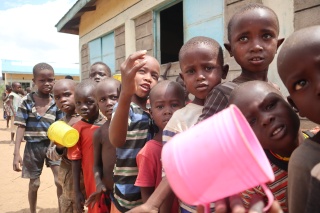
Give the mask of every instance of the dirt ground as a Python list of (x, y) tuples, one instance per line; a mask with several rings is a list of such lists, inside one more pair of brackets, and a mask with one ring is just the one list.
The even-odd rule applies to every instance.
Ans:
[[(0, 200), (0, 213), (25, 213), (29, 212), (28, 195), (27, 197), (29, 179), (25, 179), (21, 178), (21, 172), (15, 172), (12, 165), (13, 161), (13, 156), (14, 146), (9, 145), (10, 143), (10, 130), (6, 128), (6, 122), (3, 118), (3, 112), (0, 108), (0, 153)], [(58, 213), (58, 201), (56, 195), (56, 188), (54, 184), (53, 175), (50, 168), (45, 167), (40, 178), (41, 184), (38, 192), (37, 213)], [(23, 155), (24, 147), (26, 142), (22, 142), (20, 150), (20, 154)]]

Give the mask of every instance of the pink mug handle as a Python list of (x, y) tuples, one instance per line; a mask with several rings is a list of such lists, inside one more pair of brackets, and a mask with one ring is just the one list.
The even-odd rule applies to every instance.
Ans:
[(264, 207), (263, 212), (266, 212), (268, 209), (269, 211), (269, 209), (274, 201), (274, 197), (272, 193), (268, 187), (267, 188), (266, 184), (262, 183), (264, 184), (261, 184), (261, 186), (263, 189), (268, 199), (268, 203), (266, 207)]

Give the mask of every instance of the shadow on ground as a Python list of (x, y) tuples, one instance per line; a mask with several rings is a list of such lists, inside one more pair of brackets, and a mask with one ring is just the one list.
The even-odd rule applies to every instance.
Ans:
[[(58, 210), (58, 208), (39, 208), (38, 206), (37, 211), (39, 213), (56, 213), (60, 212)], [(30, 212), (29, 208), (24, 208), (26, 209), (22, 209), (17, 211), (9, 211), (5, 213), (28, 213)]]
[[(12, 142), (10, 140), (6, 140), (4, 141), (0, 141), (0, 144), (10, 144)], [(14, 145), (13, 143), (12, 145)]]

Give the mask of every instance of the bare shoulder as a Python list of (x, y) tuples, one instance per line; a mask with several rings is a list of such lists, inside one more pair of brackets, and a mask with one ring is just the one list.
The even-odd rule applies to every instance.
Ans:
[(95, 138), (99, 140), (99, 141), (102, 145), (106, 143), (104, 142), (109, 142), (109, 128), (110, 122), (108, 119), (103, 125), (99, 127), (95, 133)]

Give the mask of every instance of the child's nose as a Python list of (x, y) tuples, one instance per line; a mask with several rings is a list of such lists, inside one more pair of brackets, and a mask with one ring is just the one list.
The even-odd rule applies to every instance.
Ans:
[(261, 120), (261, 124), (262, 126), (266, 126), (273, 122), (275, 118), (273, 118), (275, 117), (269, 114), (263, 114)]

